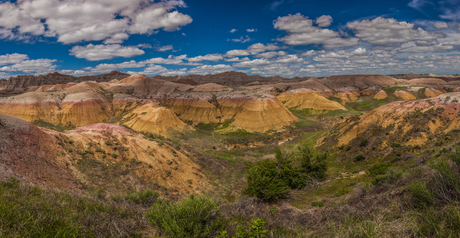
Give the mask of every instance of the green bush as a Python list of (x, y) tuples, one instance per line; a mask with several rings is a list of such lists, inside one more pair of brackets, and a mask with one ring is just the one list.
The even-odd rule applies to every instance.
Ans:
[(317, 207), (321, 207), (325, 206), (325, 203), (321, 201), (315, 201), (311, 203), (311, 205)]
[(363, 161), (367, 158), (362, 154), (360, 153), (354, 157), (353, 160), (354, 162), (358, 162)]
[(370, 176), (375, 177), (375, 176), (385, 174), (391, 165), (392, 164), (388, 162), (386, 163), (379, 163), (372, 166), (367, 170)]
[(117, 154), (116, 153), (112, 153), (111, 155), (113, 158), (117, 158)]
[(212, 237), (222, 227), (223, 223), (218, 214), (219, 207), (215, 202), (203, 197), (192, 197), (176, 202), (169, 202), (168, 200), (161, 198), (157, 200), (146, 214), (148, 221), (155, 227), (168, 237), (175, 237), (179, 238), (192, 237), (196, 238), (203, 237)]
[(362, 139), (364, 140), (361, 140), (359, 145), (360, 147), (364, 147), (368, 144), (368, 140), (366, 139)]
[(279, 150), (276, 151), (276, 161), (271, 161), (267, 159), (256, 163), (249, 166), (248, 171), (248, 186), (242, 192), (248, 195), (254, 196), (269, 202), (274, 202), (279, 200), (285, 198), (290, 189), (301, 189), (307, 187), (311, 181), (316, 180), (321, 181), (326, 178), (327, 166), (326, 162), (328, 155), (324, 153), (315, 154), (313, 150), (305, 146), (302, 146), (297, 149), (301, 152), (297, 158), (292, 154), (283, 153)]

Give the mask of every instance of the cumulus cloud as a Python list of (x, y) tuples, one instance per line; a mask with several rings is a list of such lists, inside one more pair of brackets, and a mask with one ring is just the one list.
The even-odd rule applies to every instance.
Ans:
[(241, 59), (238, 57), (232, 57), (234, 58), (225, 59), (225, 61), (230, 62), (237, 62), (244, 61), (248, 61), (251, 60), (247, 57), (241, 58)]
[(179, 65), (186, 65), (186, 64), (183, 60), (187, 59), (188, 58), (187, 55), (173, 56), (175, 55), (169, 55), (168, 58), (164, 58), (160, 57), (152, 58), (148, 60), (142, 61), (143, 63), (154, 64), (162, 64)]
[(296, 55), (288, 55), (281, 57), (274, 62), (286, 64), (292, 64), (301, 63), (305, 60), (302, 58), (300, 58)]
[(247, 29), (247, 32), (255, 32), (258, 30), (253, 28), (251, 29)]
[(391, 18), (386, 18), (378, 17), (372, 20), (366, 20), (351, 22), (347, 23), (347, 27), (355, 31), (357, 37), (364, 41), (377, 45), (383, 45), (407, 42), (413, 40), (434, 40), (438, 38), (444, 37), (444, 34), (438, 33), (431, 33), (426, 31), (421, 28), (414, 29), (414, 24), (405, 22), (404, 21), (400, 22), (396, 20)]
[(144, 0), (123, 1), (119, 0), (22, 0), (14, 3), (8, 2), (0, 3), (0, 27), (10, 32), (9, 35), (19, 35), (27, 33), (37, 36), (57, 37), (58, 41), (66, 44), (87, 41), (93, 41), (106, 40), (106, 44), (120, 43), (127, 39), (130, 34), (150, 34), (161, 29), (168, 31), (173, 31), (192, 22), (192, 18), (175, 10), (186, 5), (182, 0), (175, 0), (156, 2)]
[(89, 44), (85, 46), (77, 46), (73, 47), (70, 51), (70, 55), (73, 55), (78, 58), (83, 58), (90, 61), (94, 61), (110, 59), (117, 57), (131, 57), (144, 54), (144, 51), (134, 46), (123, 46), (118, 44), (104, 45), (97, 45)]
[(453, 45), (445, 45), (442, 43), (439, 44), (435, 43), (431, 44), (427, 43), (425, 44), (407, 44), (404, 48), (404, 46), (398, 49), (397, 48), (398, 52), (403, 53), (416, 53), (435, 52), (444, 52), (453, 49)]
[(4, 66), (0, 68), (0, 71), (19, 71), (30, 74), (31, 73), (39, 74), (46, 73), (54, 71), (57, 66), (53, 63), (57, 61), (56, 60), (46, 59), (38, 59), (34, 60), (25, 60), (15, 64), (8, 66)]
[(251, 54), (248, 51), (244, 50), (231, 50), (227, 52), (226, 55), (229, 56), (246, 56)]
[(276, 52), (272, 51), (270, 52), (260, 53), (256, 55), (256, 57), (269, 59), (274, 57), (277, 56), (284, 56), (288, 54), (284, 51), (280, 51)]
[(316, 20), (316, 24), (320, 27), (329, 27), (331, 24), (333, 20), (331, 16), (327, 15), (323, 15), (319, 17)]
[(167, 45), (163, 46), (154, 48), (157, 50), (155, 51), (158, 51), (163, 52), (171, 50), (173, 50), (173, 46), (171, 45)]
[(189, 73), (194, 74), (199, 74), (203, 75), (208, 74), (216, 74), (220, 73), (234, 70), (234, 68), (232, 66), (224, 64), (219, 64), (217, 65), (205, 65), (193, 68), (189, 70)]
[(352, 58), (357, 59), (367, 58), (367, 50), (364, 48), (358, 48), (352, 51), (346, 51), (342, 50), (333, 52), (331, 52), (317, 56), (318, 57), (313, 58), (314, 61), (332, 61), (340, 59), (348, 59)]
[(13, 54), (0, 55), (0, 66), (11, 64), (14, 64), (19, 63), (23, 61), (28, 59), (29, 58), (28, 55), (15, 53)]
[(446, 22), (436, 22), (435, 24), (434, 22), (434, 27), (438, 29), (443, 29), (448, 28), (448, 26)]
[(143, 67), (147, 64), (144, 62), (137, 62), (133, 60), (125, 62), (116, 64), (105, 64), (107, 63), (100, 64), (95, 67), (87, 67), (83, 69), (93, 74), (101, 74), (110, 72), (114, 70), (119, 70), (131, 68), (138, 68)]
[(310, 50), (301, 54), (302, 57), (311, 57), (317, 55), (319, 53), (325, 53), (325, 51), (320, 51)]
[(187, 60), (193, 62), (208, 61), (218, 61), (223, 59), (223, 56), (220, 54), (210, 54), (202, 56), (198, 56), (191, 58), (190, 58)]
[(313, 26), (313, 20), (309, 19), (299, 13), (293, 15), (289, 14), (288, 16), (278, 17), (274, 22), (274, 28), (280, 30), (286, 31), (287, 35), (284, 37), (278, 39), (278, 40), (290, 45), (311, 45), (309, 44), (323, 45), (324, 48), (329, 49), (356, 45), (358, 43), (358, 39), (351, 37), (342, 36), (339, 32), (336, 32), (329, 29), (325, 29)]
[(231, 41), (236, 42), (244, 43), (248, 42), (252, 40), (247, 34), (245, 37), (241, 36), (240, 38), (232, 39), (231, 40)]
[(247, 49), (251, 54), (255, 54), (263, 52), (268, 51), (278, 50), (280, 47), (274, 44), (269, 44), (265, 45), (261, 43), (257, 43), (248, 47)]
[(243, 68), (252, 67), (256, 67), (260, 66), (269, 65), (270, 63), (271, 62), (266, 59), (253, 59), (255, 60), (246, 61), (238, 63), (233, 64), (234, 67), (239, 67)]
[(233, 33), (237, 31), (237, 29), (232, 29), (228, 32)]

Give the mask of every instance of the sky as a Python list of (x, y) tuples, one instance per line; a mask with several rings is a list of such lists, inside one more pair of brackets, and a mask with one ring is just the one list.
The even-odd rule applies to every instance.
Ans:
[(77, 76), (103, 74), (116, 70), (132, 74), (163, 75), (215, 74), (230, 71), (239, 71), (252, 75), (294, 77), (314, 76), (319, 77), (341, 74), (398, 74), (409, 73), (460, 74), (460, 0), (387, 0), (383, 1), (363, 0), (324, 0), (320, 1), (300, 0), (168, 0), (161, 1), (143, 0), (0, 0), (0, 78), (31, 74), (37, 75), (55, 72)]

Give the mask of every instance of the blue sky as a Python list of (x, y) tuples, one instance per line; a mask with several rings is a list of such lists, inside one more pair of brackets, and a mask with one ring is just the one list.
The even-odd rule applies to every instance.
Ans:
[(380, 74), (413, 73), (460, 74), (460, 0), (432, 1), (428, 0), (382, 1), (357, 0), (351, 1), (312, 1), (298, 0), (242, 1), (177, 0), (169, 1), (131, 0), (36, 0), (0, 1), (0, 79), (21, 74), (44, 74), (55, 71), (76, 76), (107, 73), (113, 70), (150, 75), (177, 75), (219, 73), (227, 71), (238, 71), (266, 76), (280, 75), (286, 77), (373, 73)]

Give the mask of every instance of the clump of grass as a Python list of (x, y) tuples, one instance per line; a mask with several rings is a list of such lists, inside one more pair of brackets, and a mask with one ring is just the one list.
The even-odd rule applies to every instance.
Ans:
[(155, 227), (168, 237), (175, 237), (179, 238), (192, 237), (214, 237), (219, 229), (221, 229), (223, 222), (219, 219), (218, 214), (219, 206), (211, 200), (203, 197), (196, 197), (192, 196), (181, 201), (175, 202), (171, 202), (162, 198), (157, 199), (150, 210), (146, 214), (148, 221)]
[(112, 203), (102, 198), (100, 199), (81, 197), (62, 192), (37, 188), (22, 184), (16, 178), (10, 178), (10, 180), (0, 182), (0, 236), (5, 237), (115, 237), (137, 237), (141, 235), (139, 231), (149, 229), (148, 223), (145, 219), (141, 211), (130, 207), (122, 207)]
[(325, 206), (325, 203), (322, 201), (315, 201), (311, 203), (312, 206), (317, 207), (321, 207)]

